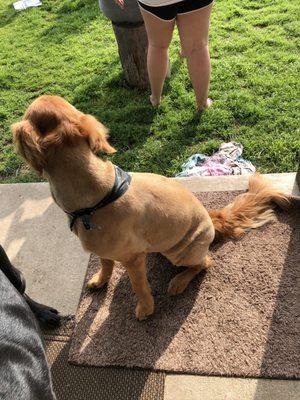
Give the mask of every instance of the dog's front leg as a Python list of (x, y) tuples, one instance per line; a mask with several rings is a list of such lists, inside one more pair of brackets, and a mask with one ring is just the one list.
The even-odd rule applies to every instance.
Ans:
[(132, 258), (127, 262), (123, 263), (129, 275), (130, 280), (134, 291), (138, 299), (138, 302), (136, 308), (136, 318), (141, 321), (154, 312), (154, 302), (146, 275), (145, 254), (140, 254)]
[(114, 260), (101, 259), (102, 268), (96, 273), (94, 274), (87, 284), (88, 288), (93, 289), (98, 289), (105, 285), (109, 280), (112, 274), (114, 264)]

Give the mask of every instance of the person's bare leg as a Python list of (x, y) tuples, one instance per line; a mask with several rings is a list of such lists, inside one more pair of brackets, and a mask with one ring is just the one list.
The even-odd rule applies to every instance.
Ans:
[(171, 21), (164, 21), (146, 11), (141, 8), (141, 12), (144, 20), (148, 38), (148, 44), (147, 65), (149, 78), (151, 89), (151, 93), (150, 100), (153, 106), (158, 106), (160, 102), (163, 86), (168, 70), (168, 49), (171, 41), (175, 23), (175, 20)]
[(114, 263), (114, 261), (105, 259), (101, 259), (102, 267), (98, 272), (94, 274), (87, 284), (88, 288), (93, 289), (98, 289), (108, 282), (112, 274)]
[(208, 6), (196, 11), (184, 14), (177, 14), (177, 22), (182, 48), (181, 55), (187, 58), (187, 64), (190, 77), (196, 96), (197, 109), (200, 111), (210, 106), (212, 102), (208, 97), (208, 92), (211, 68), (208, 44), (208, 36), (210, 20), (210, 16), (212, 8), (212, 4)]

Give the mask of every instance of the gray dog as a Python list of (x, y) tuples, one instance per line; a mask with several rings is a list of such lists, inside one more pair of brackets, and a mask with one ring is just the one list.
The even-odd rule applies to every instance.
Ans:
[(32, 301), (30, 298), (24, 295), (25, 283), (21, 273), (10, 264), (2, 247), (0, 245), (0, 400), (55, 400), (56, 398), (53, 392), (49, 368), (46, 359), (42, 341), (38, 324), (34, 315), (30, 307), (34, 306), (37, 313), (42, 313), (42, 319), (46, 322), (50, 320), (55, 324), (53, 315), (56, 315), (55, 310)]

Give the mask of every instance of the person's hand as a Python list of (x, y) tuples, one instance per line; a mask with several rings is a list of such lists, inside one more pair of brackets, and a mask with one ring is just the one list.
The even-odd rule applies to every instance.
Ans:
[(124, 6), (125, 0), (114, 0), (117, 5), (121, 8), (124, 9)]

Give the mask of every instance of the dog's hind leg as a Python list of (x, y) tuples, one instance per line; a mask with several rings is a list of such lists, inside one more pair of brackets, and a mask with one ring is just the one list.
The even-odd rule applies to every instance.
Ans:
[(87, 287), (91, 289), (98, 289), (105, 285), (109, 280), (112, 274), (114, 264), (114, 260), (101, 259), (102, 268), (96, 273), (94, 274), (87, 284)]
[(194, 277), (202, 270), (207, 269), (214, 264), (212, 260), (208, 255), (209, 247), (214, 238), (214, 229), (212, 223), (208, 223), (207, 226), (201, 229), (198, 235), (194, 235), (193, 240), (188, 243), (184, 248), (180, 248), (178, 252), (168, 253), (165, 254), (168, 259), (173, 263), (173, 265), (186, 267), (187, 269), (177, 275), (170, 281), (168, 289), (168, 294), (173, 295), (179, 294), (183, 292)]
[(143, 320), (154, 312), (154, 302), (146, 275), (146, 271), (145, 254), (140, 254), (123, 263), (128, 273), (131, 283), (133, 289), (138, 299), (138, 302), (136, 308), (136, 318), (139, 320)]
[(170, 295), (174, 295), (181, 294), (186, 288), (193, 278), (202, 270), (207, 269), (213, 265), (214, 264), (212, 260), (209, 256), (206, 256), (203, 261), (203, 262), (197, 265), (192, 266), (188, 266), (187, 269), (182, 272), (178, 274), (170, 281), (168, 289), (168, 294)]

